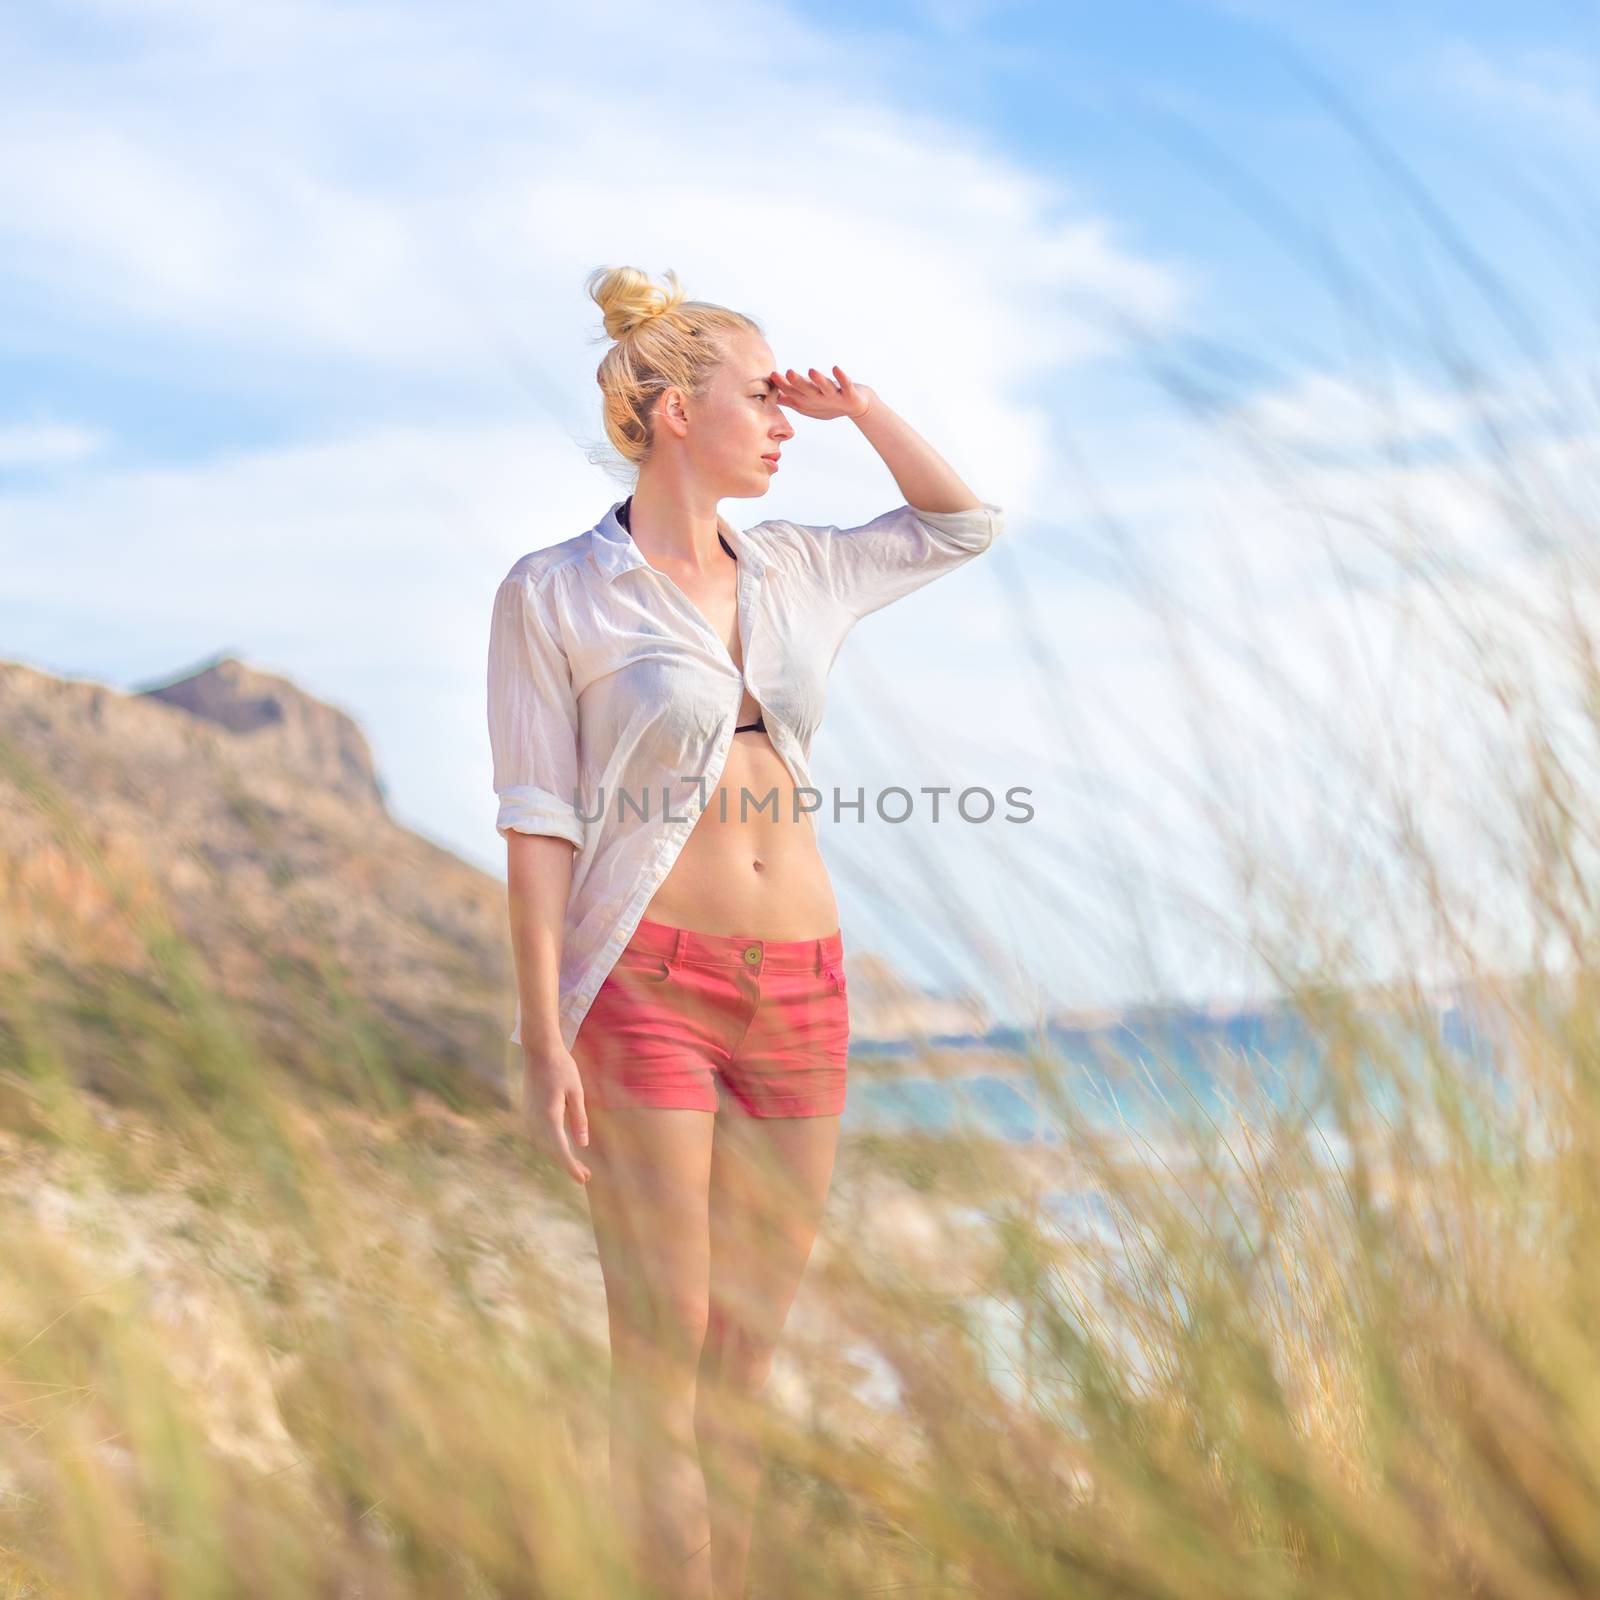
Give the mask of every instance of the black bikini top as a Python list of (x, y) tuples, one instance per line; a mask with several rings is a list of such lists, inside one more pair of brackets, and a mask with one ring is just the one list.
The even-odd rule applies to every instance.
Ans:
[[(631, 506), (631, 494), (618, 509), (617, 516), (621, 525), (631, 533), (629, 521), (629, 513)], [(734, 732), (753, 731), (766, 731), (762, 714), (758, 713), (757, 719), (752, 723), (736, 727)], [(724, 551), (736, 562), (738, 558), (719, 530), (718, 537)]]

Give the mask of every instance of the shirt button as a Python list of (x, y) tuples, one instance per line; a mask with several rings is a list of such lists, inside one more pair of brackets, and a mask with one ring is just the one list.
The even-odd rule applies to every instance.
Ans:
[(743, 954), (743, 959), (748, 963), (753, 964), (759, 961), (761, 953), (759, 946), (752, 945), (746, 948)]

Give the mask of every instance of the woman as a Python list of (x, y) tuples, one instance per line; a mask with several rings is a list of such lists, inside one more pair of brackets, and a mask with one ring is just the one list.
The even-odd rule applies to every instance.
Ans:
[[(488, 711), (501, 835), (505, 836), (525, 1105), (533, 1136), (587, 1190), (607, 1297), (611, 1352), (611, 1469), (616, 1509), (642, 1573), (665, 1593), (724, 1598), (741, 1594), (762, 1465), (739, 1418), (760, 1391), (816, 1233), (832, 1174), (846, 1083), (849, 1020), (837, 908), (817, 842), (807, 762), (829, 668), (854, 621), (986, 550), (1003, 525), (999, 507), (978, 500), (948, 465), (872, 390), (842, 372), (780, 373), (757, 323), (622, 267), (588, 279), (613, 344), (598, 367), (608, 438), (638, 471), (634, 492), (585, 533), (521, 557), (498, 588), (491, 631)], [(817, 420), (851, 419), (882, 457), (907, 502), (857, 529), (768, 521), (739, 533), (716, 512), (721, 499), (763, 496), (794, 431), (784, 408)]]

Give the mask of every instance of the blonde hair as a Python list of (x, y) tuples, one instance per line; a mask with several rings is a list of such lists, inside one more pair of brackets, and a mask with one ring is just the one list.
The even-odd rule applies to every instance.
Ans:
[(686, 300), (675, 273), (667, 269), (668, 288), (634, 267), (595, 268), (586, 281), (587, 291), (603, 311), (604, 335), (615, 341), (599, 363), (596, 376), (603, 396), (603, 419), (607, 437), (624, 462), (635, 469), (648, 457), (653, 442), (651, 414), (660, 393), (673, 385), (691, 394), (700, 392), (726, 354), (725, 336), (742, 331), (765, 333), (753, 318), (716, 304)]

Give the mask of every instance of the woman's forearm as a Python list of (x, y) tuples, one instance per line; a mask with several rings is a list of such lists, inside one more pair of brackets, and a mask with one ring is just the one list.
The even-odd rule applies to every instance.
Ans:
[(906, 502), (915, 509), (933, 512), (952, 512), (973, 509), (982, 503), (938, 452), (874, 392), (869, 407), (863, 415), (852, 419), (886, 464)]
[(521, 1012), (521, 1042), (525, 1053), (562, 1044), (558, 1004), (564, 920), (571, 884), (574, 848), (568, 840), (549, 835), (512, 832), (508, 834), (508, 896), (512, 946)]

